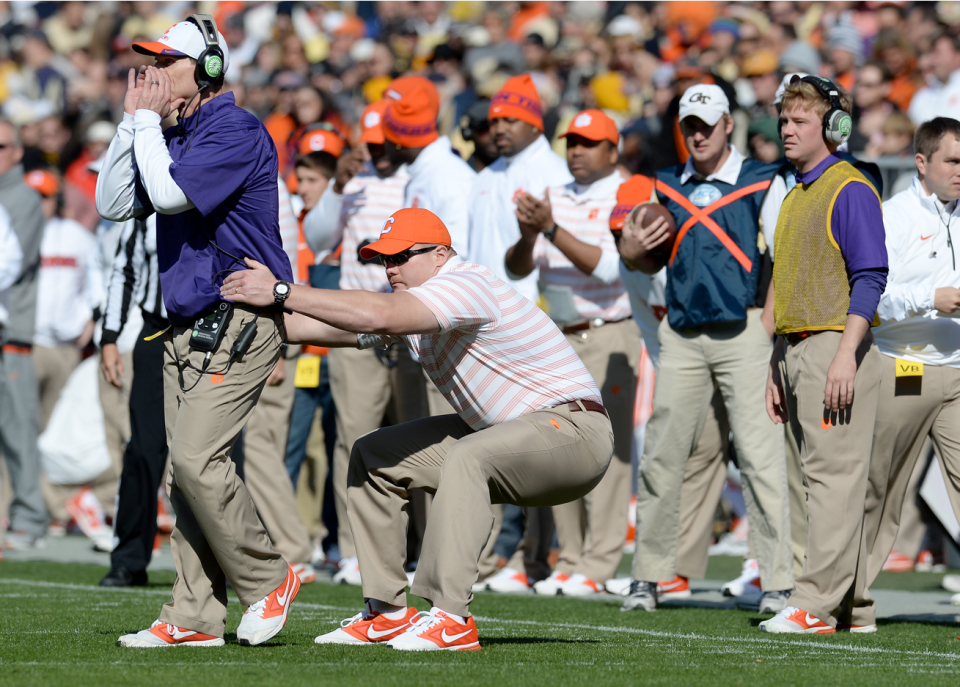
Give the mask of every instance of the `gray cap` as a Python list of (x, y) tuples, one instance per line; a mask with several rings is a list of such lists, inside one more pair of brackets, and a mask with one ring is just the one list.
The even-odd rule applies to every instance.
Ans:
[(857, 66), (862, 63), (864, 54), (864, 43), (862, 38), (856, 28), (849, 24), (845, 23), (835, 25), (829, 32), (828, 37), (828, 45), (829, 49), (838, 49), (846, 51), (855, 56)]
[(818, 74), (821, 64), (821, 58), (816, 48), (805, 42), (796, 39), (780, 54), (779, 65), (782, 72), (795, 71)]

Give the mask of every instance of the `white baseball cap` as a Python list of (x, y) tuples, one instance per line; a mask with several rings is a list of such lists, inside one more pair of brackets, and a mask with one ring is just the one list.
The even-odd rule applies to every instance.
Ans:
[(789, 73), (784, 76), (775, 94), (774, 105), (779, 105), (782, 101), (786, 87), (790, 84), (794, 76), (798, 77), (801, 79), (810, 75), (800, 72), (802, 73)]
[[(133, 50), (141, 54), (158, 56), (163, 55), (178, 57), (189, 57), (197, 60), (207, 46), (203, 34), (197, 25), (189, 21), (181, 21), (169, 28), (156, 42), (139, 42), (132, 45)], [(229, 65), (229, 50), (225, 39), (218, 29), (217, 33), (219, 45), (224, 57), (223, 64), (223, 74), (227, 72)]]
[(729, 114), (729, 102), (725, 94), (719, 86), (707, 84), (697, 84), (687, 89), (680, 100), (679, 109), (679, 120), (681, 121), (689, 116), (694, 116), (704, 121), (707, 125), (712, 126), (716, 124), (724, 114)]

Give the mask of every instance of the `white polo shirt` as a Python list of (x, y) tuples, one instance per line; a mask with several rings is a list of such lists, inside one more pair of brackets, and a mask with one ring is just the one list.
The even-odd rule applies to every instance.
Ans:
[[(912, 186), (883, 203), (883, 215), (889, 270), (886, 288), (878, 306), (881, 325), (872, 330), (880, 352), (886, 355), (924, 364), (960, 367), (960, 318), (945, 315), (936, 310), (934, 302), (936, 288), (944, 287), (960, 287), (960, 272), (954, 264), (960, 265), (960, 250), (949, 245), (960, 239), (960, 208), (956, 200), (945, 207), (934, 195), (927, 195), (918, 178), (914, 178)], [(952, 239), (951, 233), (958, 235), (958, 239)]]
[(580, 399), (603, 403), (596, 383), (562, 333), (544, 312), (489, 269), (469, 262), (447, 263), (439, 274), (409, 292), (426, 305), (436, 317), (440, 331), (434, 334), (382, 338), (386, 340), (405, 340), (422, 362), (424, 370), (447, 400), (470, 427), (476, 430), (515, 419), (524, 414)]
[(407, 166), (409, 177), (404, 196), (404, 208), (423, 208), (429, 210), (439, 217), (446, 227), (451, 237), (452, 246), (459, 255), (467, 255), (469, 244), (469, 215), (471, 191), (477, 175), (462, 158), (453, 152), (449, 138), (442, 136), (423, 149), (414, 163)]
[(513, 157), (500, 157), (491, 165), (480, 172), (473, 188), (470, 211), (469, 248), (466, 256), (469, 261), (488, 267), (496, 274), (507, 281), (525, 297), (535, 302), (539, 299), (537, 283), (539, 275), (537, 270), (522, 279), (511, 279), (504, 264), (506, 251), (520, 239), (520, 230), (515, 213), (517, 196), (524, 192), (542, 200), (546, 188), (568, 184), (573, 180), (567, 168), (566, 161), (553, 151), (545, 137), (541, 135), (525, 149)]
[(581, 241), (600, 247), (603, 252), (601, 259), (591, 275), (584, 274), (557, 248), (543, 236), (538, 237), (534, 250), (534, 261), (540, 272), (540, 281), (549, 288), (547, 299), (553, 318), (565, 324), (572, 324), (567, 317), (559, 317), (563, 297), (571, 297), (577, 320), (586, 320), (599, 318), (608, 321), (623, 320), (631, 315), (629, 300), (619, 276), (619, 255), (609, 227), (609, 217), (616, 203), (616, 194), (623, 180), (618, 171), (585, 187), (574, 182), (551, 188), (550, 193), (554, 221)]
[(74, 219), (54, 217), (46, 222), (40, 253), (40, 265), (37, 296), (35, 344), (51, 348), (72, 343), (77, 339), (92, 316), (94, 306), (91, 280), (97, 276), (93, 271), (97, 246), (95, 237)]

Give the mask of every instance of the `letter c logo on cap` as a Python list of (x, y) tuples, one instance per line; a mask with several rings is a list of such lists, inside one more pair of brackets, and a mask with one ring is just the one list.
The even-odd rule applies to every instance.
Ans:
[(381, 236), (386, 234), (390, 232), (395, 221), (395, 218), (391, 216), (392, 217), (388, 218), (381, 232)]
[(589, 126), (592, 122), (592, 116), (586, 113), (582, 113), (577, 116), (574, 122), (574, 126), (580, 128)]

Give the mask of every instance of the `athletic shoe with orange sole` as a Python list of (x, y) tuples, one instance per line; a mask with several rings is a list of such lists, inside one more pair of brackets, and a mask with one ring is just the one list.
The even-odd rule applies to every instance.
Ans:
[(912, 571), (915, 566), (914, 558), (893, 550), (888, 556), (881, 569), (884, 572), (905, 572)]
[(157, 620), (152, 624), (150, 629), (122, 636), (118, 640), (118, 646), (133, 648), (160, 648), (178, 646), (209, 647), (225, 645), (223, 638), (213, 636), (177, 627)]
[(844, 623), (838, 623), (837, 627), (837, 631), (843, 631), (853, 633), (876, 633), (878, 630), (877, 624), (859, 625)]
[(571, 576), (560, 571), (554, 571), (548, 578), (537, 582), (533, 585), (534, 592), (539, 595), (554, 596), (558, 595), (563, 584), (569, 580)]
[(415, 608), (407, 608), (404, 617), (400, 619), (391, 619), (382, 614), (371, 611), (368, 603), (367, 608), (362, 612), (348, 619), (341, 621), (341, 627), (331, 632), (315, 637), (315, 644), (335, 644), (360, 646), (371, 645), (388, 642), (409, 629), (411, 622), (417, 619), (419, 615)]
[(309, 584), (316, 581), (316, 570), (310, 563), (296, 563), (290, 567), (300, 580), (301, 584)]
[(408, 651), (449, 651), (480, 650), (478, 632), (472, 616), (467, 618), (465, 623), (460, 623), (435, 606), (430, 612), (421, 612), (408, 629), (397, 637), (388, 641), (387, 645), (397, 650)]
[(561, 585), (559, 593), (564, 596), (569, 597), (583, 597), (606, 593), (605, 587), (593, 580), (577, 572)]
[(691, 597), (691, 591), (688, 582), (688, 578), (679, 575), (669, 582), (659, 582), (657, 585), (657, 592), (658, 600), (663, 601), (685, 599)]
[(787, 607), (772, 618), (759, 623), (759, 629), (764, 632), (774, 633), (823, 634), (833, 634), (837, 631), (831, 626), (797, 607)]
[(507, 567), (505, 567), (484, 582), (485, 590), (494, 592), (505, 593), (513, 593), (528, 592), (530, 588), (530, 580), (524, 572)]
[(259, 645), (277, 635), (283, 628), (286, 622), (290, 606), (297, 595), (301, 585), (300, 579), (288, 565), (288, 574), (283, 583), (266, 597), (248, 607), (245, 611), (237, 630), (237, 638), (242, 646), (252, 646)]

